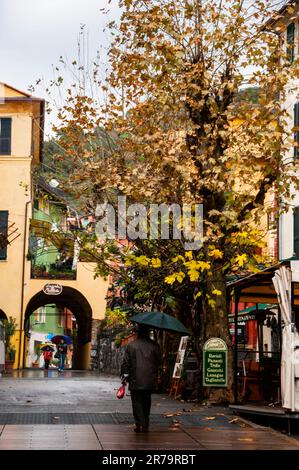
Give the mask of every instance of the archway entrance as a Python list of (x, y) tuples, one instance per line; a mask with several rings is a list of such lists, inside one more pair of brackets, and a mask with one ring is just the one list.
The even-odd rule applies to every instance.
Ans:
[(90, 369), (90, 350), (92, 319), (92, 310), (86, 298), (76, 289), (64, 286), (62, 292), (58, 295), (49, 295), (41, 291), (34, 295), (29, 302), (25, 311), (24, 328), (25, 332), (24, 343), (24, 349), (23, 367), (26, 367), (26, 350), (28, 353), (29, 343), (29, 338), (30, 320), (30, 316), (35, 312), (42, 307), (52, 305), (59, 312), (67, 310), (74, 318), (76, 325), (76, 329), (77, 333), (74, 339), (72, 363), (72, 368), (78, 370), (83, 369)]

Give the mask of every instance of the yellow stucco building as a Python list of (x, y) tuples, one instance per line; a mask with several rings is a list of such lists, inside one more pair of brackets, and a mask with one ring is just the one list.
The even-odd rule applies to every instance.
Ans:
[[(25, 327), (29, 317), (35, 310), (44, 305), (53, 303), (71, 310), (77, 321), (78, 327), (78, 346), (76, 368), (89, 369), (91, 364), (92, 346), (96, 341), (96, 327), (105, 314), (108, 283), (100, 278), (94, 279), (94, 263), (78, 262), (75, 279), (55, 280), (40, 279), (36, 276), (32, 277), (31, 262), (27, 255), (28, 251), (30, 224), (33, 214), (33, 194), (32, 173), (33, 167), (42, 161), (43, 146), (44, 100), (33, 97), (6, 84), (0, 84), (0, 232), (8, 236), (9, 246), (0, 248), (0, 318), (5, 319), (12, 317), (16, 319), (17, 329), (12, 341), (16, 349), (14, 368), (24, 368), (27, 339), (25, 333)], [(59, 284), (61, 292), (57, 295), (44, 288), (48, 283)]]

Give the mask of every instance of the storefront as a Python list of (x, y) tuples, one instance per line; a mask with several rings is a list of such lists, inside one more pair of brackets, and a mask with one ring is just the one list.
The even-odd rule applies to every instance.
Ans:
[[(238, 367), (237, 371), (238, 393), (243, 402), (252, 402), (256, 401), (269, 402), (278, 402), (280, 398), (279, 386), (280, 346), (280, 330), (277, 305), (258, 303), (256, 305), (248, 307), (238, 312), (237, 333), (237, 347)], [(229, 315), (230, 330), (234, 345), (236, 344), (235, 337), (235, 330), (234, 315)]]

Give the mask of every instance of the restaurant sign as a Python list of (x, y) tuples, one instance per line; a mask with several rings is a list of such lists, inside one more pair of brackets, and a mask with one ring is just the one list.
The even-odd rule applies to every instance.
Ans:
[(62, 292), (63, 288), (60, 284), (48, 283), (44, 286), (43, 291), (46, 295), (60, 295)]
[(210, 387), (227, 387), (227, 363), (228, 351), (226, 343), (222, 339), (218, 338), (211, 338), (205, 342), (203, 350), (203, 386)]

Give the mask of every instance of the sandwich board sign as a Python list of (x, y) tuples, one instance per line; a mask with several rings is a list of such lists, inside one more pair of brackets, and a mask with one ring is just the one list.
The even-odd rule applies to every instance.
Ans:
[(181, 338), (180, 343), (178, 351), (176, 358), (176, 362), (175, 364), (172, 378), (175, 379), (180, 379), (181, 377), (184, 361), (185, 354), (187, 348), (188, 336), (184, 336), (182, 337)]
[(208, 387), (227, 387), (227, 367), (228, 349), (226, 343), (222, 339), (218, 338), (211, 338), (205, 342), (203, 350), (203, 386)]

